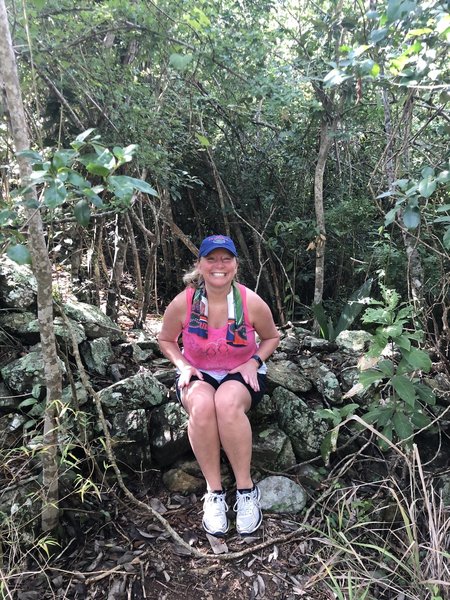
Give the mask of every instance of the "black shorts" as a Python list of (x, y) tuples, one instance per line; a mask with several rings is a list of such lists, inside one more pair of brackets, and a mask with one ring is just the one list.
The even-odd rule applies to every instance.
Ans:
[[(229, 374), (224, 377), (220, 382), (210, 375), (202, 371), (204, 379), (202, 380), (213, 386), (216, 391), (221, 384), (227, 381), (240, 381), (248, 390), (251, 397), (251, 409), (255, 408), (262, 400), (266, 390), (266, 375), (258, 373), (257, 376), (259, 384), (260, 390), (256, 391), (248, 384), (244, 380), (240, 373)], [(181, 404), (181, 396), (178, 384), (179, 376), (176, 377), (176, 395)], [(190, 382), (200, 379), (196, 376), (192, 376)]]

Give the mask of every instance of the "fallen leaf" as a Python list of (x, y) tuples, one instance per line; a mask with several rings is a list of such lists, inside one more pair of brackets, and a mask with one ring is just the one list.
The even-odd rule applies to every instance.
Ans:
[(216, 554), (221, 554), (228, 553), (228, 548), (226, 544), (224, 539), (220, 538), (218, 538), (207, 533), (206, 532), (206, 536), (215, 555)]

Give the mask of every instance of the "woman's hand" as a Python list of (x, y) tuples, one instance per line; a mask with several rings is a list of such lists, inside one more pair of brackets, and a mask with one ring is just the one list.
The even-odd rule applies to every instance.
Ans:
[(192, 376), (196, 376), (201, 380), (203, 380), (203, 374), (197, 369), (191, 365), (187, 364), (180, 369), (180, 373), (178, 381), (178, 387), (181, 389), (188, 386), (192, 377)]
[(248, 361), (229, 371), (230, 374), (239, 373), (241, 374), (244, 380), (253, 390), (257, 392), (260, 390), (259, 383), (257, 375), (258, 368), (259, 366), (256, 360), (252, 358), (248, 360)]

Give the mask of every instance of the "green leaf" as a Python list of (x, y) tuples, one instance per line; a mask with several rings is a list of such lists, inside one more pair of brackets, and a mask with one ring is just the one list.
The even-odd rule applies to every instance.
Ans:
[(404, 350), (403, 356), (411, 366), (414, 370), (418, 369), (428, 373), (431, 370), (432, 364), (431, 360), (429, 356), (426, 352), (416, 348), (412, 348), (409, 352)]
[(325, 76), (323, 81), (326, 87), (330, 87), (339, 85), (346, 80), (350, 78), (350, 76), (345, 74), (346, 73), (338, 68), (334, 68)]
[(104, 204), (101, 197), (97, 195), (96, 191), (99, 189), (99, 191), (103, 191), (103, 187), (101, 186), (96, 186), (96, 188), (85, 188), (82, 190), (82, 194), (90, 200), (92, 204), (98, 208), (103, 208)]
[(379, 415), (376, 421), (378, 427), (385, 427), (390, 421), (391, 420), (394, 413), (394, 407), (392, 406), (383, 406), (379, 408)]
[(66, 149), (64, 150), (60, 150), (54, 153), (53, 157), (52, 162), (55, 168), (58, 169), (68, 166), (75, 158), (79, 153), (74, 150)]
[(188, 54), (184, 55), (176, 53), (172, 53), (169, 58), (169, 64), (175, 69), (182, 72), (186, 70), (188, 66), (193, 60), (193, 54)]
[(426, 415), (422, 412), (418, 411), (414, 411), (411, 415), (411, 421), (414, 426), (418, 428), (428, 427), (427, 426), (431, 424), (431, 419)]
[(408, 205), (405, 209), (403, 213), (403, 221), (406, 228), (411, 229), (415, 229), (419, 226), (420, 222), (420, 212), (418, 208), (413, 206)]
[(406, 350), (409, 351), (411, 347), (411, 341), (407, 335), (402, 335), (397, 337), (395, 341), (397, 345), (401, 348)]
[(443, 244), (445, 248), (450, 250), (450, 226), (446, 231), (443, 237)]
[(416, 395), (415, 391), (415, 387), (411, 380), (403, 375), (395, 375), (390, 381), (394, 389), (400, 398), (405, 401), (408, 405), (413, 406), (415, 405), (415, 399)]
[(29, 397), (19, 403), (19, 408), (24, 408), (30, 406), (31, 406), (37, 403), (37, 401), (35, 397)]
[(30, 150), (23, 150), (25, 151), (20, 151), (16, 153), (17, 156), (22, 157), (27, 159), (30, 165), (39, 164), (43, 163), (44, 159), (40, 153)]
[(434, 391), (426, 384), (418, 384), (415, 389), (418, 396), (420, 400), (433, 407), (436, 403), (436, 399)]
[(377, 29), (372, 31), (370, 35), (370, 41), (376, 44), (386, 38), (388, 32), (388, 28), (380, 28), (382, 29)]
[(327, 433), (321, 444), (321, 455), (324, 462), (326, 466), (328, 466), (331, 453), (336, 451), (338, 435), (339, 433), (339, 428), (337, 427)]
[(312, 308), (313, 314), (319, 325), (322, 337), (325, 339), (329, 339), (329, 334), (327, 318), (324, 311), (322, 303), (313, 303)]
[(373, 281), (373, 279), (369, 279), (361, 285), (351, 296), (348, 302), (344, 308), (341, 314), (335, 329), (333, 333), (333, 337), (328, 338), (333, 341), (341, 332), (349, 328), (356, 318), (367, 304)]
[(67, 191), (62, 181), (55, 179), (48, 186), (45, 191), (44, 196), (44, 204), (50, 208), (55, 208), (65, 202), (67, 195)]
[(419, 182), (418, 188), (419, 192), (423, 197), (428, 198), (435, 192), (437, 185), (436, 179), (430, 177), (426, 177)]
[(386, 14), (388, 22), (393, 22), (400, 19), (404, 16), (412, 12), (416, 9), (416, 2), (409, 0), (389, 0)]
[(359, 376), (359, 381), (365, 389), (374, 383), (381, 381), (384, 377), (383, 373), (378, 370), (374, 369), (368, 369), (361, 372)]
[(196, 136), (201, 145), (205, 147), (209, 147), (211, 145), (209, 141), (205, 136), (198, 133), (195, 133)]
[(42, 387), (41, 384), (35, 384), (34, 386), (33, 384), (31, 395), (32, 393), (33, 398), (38, 399), (39, 399), (41, 392)]
[(346, 405), (339, 409), (342, 418), (347, 418), (350, 414), (354, 414), (355, 410), (359, 408), (359, 404), (351, 403)]
[(74, 209), (74, 215), (78, 223), (84, 227), (85, 227), (89, 224), (90, 216), (91, 216), (89, 202), (85, 199), (81, 199), (75, 204)]
[(25, 245), (19, 244), (9, 246), (6, 253), (9, 258), (15, 262), (20, 265), (27, 264), (31, 264), (31, 257), (30, 253), (28, 249)]
[(73, 170), (69, 170), (71, 171), (68, 171), (67, 181), (70, 183), (74, 186), (80, 189), (89, 188), (91, 187), (91, 183), (88, 181), (77, 172)]
[(399, 411), (393, 415), (392, 421), (393, 427), (396, 433), (399, 440), (404, 440), (410, 437), (413, 433), (413, 428), (409, 419), (406, 415)]
[(394, 207), (386, 213), (384, 222), (385, 228), (394, 222), (398, 211), (398, 207)]
[(74, 141), (70, 144), (74, 147), (79, 146), (77, 147), (81, 147), (84, 143), (87, 138), (95, 129), (96, 128), (89, 128), (77, 136)]
[(157, 197), (158, 195), (157, 191), (146, 182), (142, 180), (135, 178), (127, 176), (110, 176), (107, 181), (112, 185), (113, 189), (118, 191), (119, 197), (122, 191), (127, 195), (130, 191), (132, 195), (133, 190), (137, 190)]
[(388, 359), (385, 359), (380, 361), (377, 365), (382, 372), (386, 377), (392, 377), (394, 374), (394, 365), (392, 361)]

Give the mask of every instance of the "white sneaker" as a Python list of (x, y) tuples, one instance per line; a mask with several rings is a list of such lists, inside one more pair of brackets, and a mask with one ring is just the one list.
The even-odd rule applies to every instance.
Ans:
[(241, 493), (237, 490), (236, 497), (236, 502), (233, 508), (236, 513), (236, 527), (239, 534), (244, 535), (249, 535), (256, 531), (261, 524), (263, 517), (260, 505), (260, 489), (255, 485), (253, 491)]
[(227, 514), (228, 506), (225, 499), (226, 492), (207, 492), (203, 497), (203, 509), (204, 513), (202, 523), (203, 527), (207, 533), (217, 537), (221, 537), (229, 530), (229, 524)]

